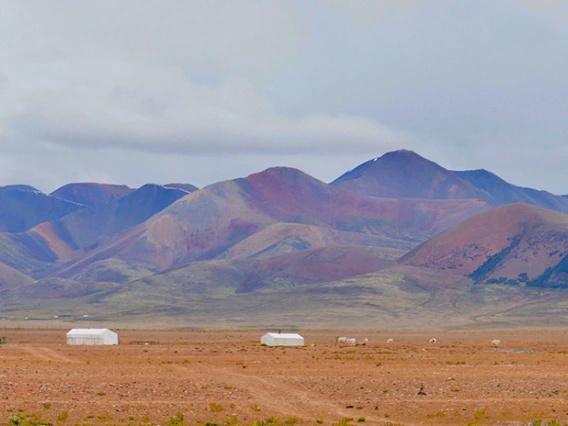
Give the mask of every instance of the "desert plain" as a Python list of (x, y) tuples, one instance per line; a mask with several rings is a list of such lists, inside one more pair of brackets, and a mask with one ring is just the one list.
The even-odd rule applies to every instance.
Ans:
[[(347, 332), (299, 330), (305, 338), (304, 347), (266, 347), (259, 343), (264, 330), (168, 330), (114, 329), (120, 336), (119, 346), (67, 346), (65, 329), (0, 328), (6, 343), (0, 345), (0, 424), (79, 424), (294, 425), (398, 425), (555, 425), (568, 423), (568, 330), (556, 329), (469, 331), (367, 331)], [(369, 339), (368, 345), (336, 346), (337, 335)], [(502, 340), (499, 346), (491, 345), (493, 338)]]

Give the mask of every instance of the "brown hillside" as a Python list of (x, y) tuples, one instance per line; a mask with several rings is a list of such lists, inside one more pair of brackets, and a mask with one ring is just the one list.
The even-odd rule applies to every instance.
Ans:
[(380, 270), (392, 264), (392, 261), (384, 260), (382, 249), (373, 247), (347, 246), (338, 246), (308, 250), (303, 250), (266, 258), (219, 260), (214, 260), (190, 263), (186, 266), (128, 282), (97, 299), (97, 303), (109, 303), (114, 309), (126, 302), (136, 300), (145, 303), (161, 302), (176, 303), (201, 297), (227, 297), (242, 293), (247, 293), (257, 290), (275, 290), (303, 285), (312, 285), (356, 276)]
[(94, 250), (58, 269), (54, 274), (66, 278), (72, 278), (80, 274), (93, 263), (115, 258), (135, 269), (139, 269), (139, 264), (157, 271), (164, 271), (176, 266), (180, 266), (192, 261), (216, 257), (220, 252), (252, 234), (260, 228), (273, 222), (269, 217), (253, 212), (247, 204), (239, 186), (232, 181), (228, 181), (197, 191), (178, 200), (170, 206), (145, 222), (116, 238), (108, 244)]
[(359, 194), (326, 184), (296, 169), (279, 167), (269, 169), (237, 181), (247, 192), (247, 201), (251, 207), (268, 215), (278, 221), (285, 222), (325, 225), (338, 230), (385, 235), (393, 238), (420, 241), (445, 229), (472, 215), (487, 209), (489, 205), (479, 200), (458, 200), (379, 199)]
[(453, 270), (473, 277), (476, 281), (507, 280), (524, 282), (538, 278), (544, 271), (557, 265), (568, 253), (568, 215), (524, 204), (513, 204), (496, 208), (477, 215), (451, 228), (421, 245), (399, 260), (403, 264), (446, 270)]
[[(362, 236), (339, 239), (338, 243), (373, 245), (398, 249), (408, 249), (468, 217), (488, 208), (487, 204), (478, 200), (415, 200), (409, 199), (393, 200), (368, 197), (345, 190), (334, 188), (295, 169), (275, 168), (246, 178), (214, 184), (184, 197), (137, 227), (108, 244), (89, 253), (57, 271), (57, 277), (74, 278), (92, 263), (114, 258), (138, 268), (148, 268), (157, 272), (184, 265), (190, 262), (235, 256), (241, 253), (247, 257), (271, 248), (276, 249), (273, 254), (319, 246), (319, 231), (309, 226), (328, 228)], [(275, 232), (249, 240), (250, 248), (243, 241), (268, 226), (283, 222), (306, 225), (295, 229), (295, 235)], [(239, 244), (232, 254), (227, 251)], [(328, 238), (324, 244), (335, 244)], [(280, 250), (273, 246), (280, 244)]]
[(339, 231), (327, 227), (292, 223), (275, 223), (260, 230), (246, 239), (236, 244), (227, 251), (226, 258), (268, 257), (283, 254), (293, 251), (343, 245), (354, 245), (382, 247), (386, 258), (397, 258), (403, 255), (408, 250), (384, 247), (389, 244), (393, 245), (397, 243), (386, 238), (366, 233)]
[(253, 272), (239, 289), (239, 292), (249, 292), (260, 288), (307, 284), (336, 281), (380, 270), (393, 263), (383, 259), (383, 253), (379, 248), (355, 246), (335, 246), (311, 250), (299, 251), (263, 260), (259, 265), (255, 267)]
[(45, 222), (32, 228), (29, 232), (35, 234), (44, 240), (49, 248), (57, 257), (60, 262), (66, 262), (76, 257), (82, 253), (82, 250), (76, 250), (61, 234), (61, 229), (54, 222)]
[(34, 279), (14, 269), (7, 265), (0, 263), (0, 293), (6, 290), (24, 285), (29, 284), (35, 281)]

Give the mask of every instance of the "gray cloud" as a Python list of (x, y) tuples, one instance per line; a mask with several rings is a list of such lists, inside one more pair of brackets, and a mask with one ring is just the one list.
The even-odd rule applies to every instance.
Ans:
[[(568, 192), (568, 188), (562, 182), (568, 175), (556, 162), (567, 136), (568, 92), (568, 57), (562, 53), (568, 41), (568, 28), (561, 17), (568, 6), (566, 2), (538, 2), (529, 0), (520, 2), (481, 1), (471, 2), (440, 1), (428, 2), (407, 1), (398, 8), (387, 2), (388, 7), (373, 2), (374, 8), (367, 2), (321, 2), (307, 10), (311, 17), (319, 17), (319, 28), (313, 32), (303, 62), (283, 74), (280, 80), (263, 88), (275, 102), (279, 111), (300, 115), (314, 109), (333, 114), (345, 112), (374, 118), (390, 128), (413, 135), (418, 142), (416, 146), (421, 153), (451, 168), (489, 168), (515, 183), (536, 186), (559, 192)], [(537, 168), (532, 152), (535, 145), (545, 157)], [(288, 91), (285, 86), (290, 79), (302, 83), (299, 91)], [(510, 151), (511, 144), (516, 147), (514, 155), (504, 158), (499, 154)], [(309, 91), (309, 98), (297, 95)]]
[(367, 152), (378, 149), (387, 149), (411, 143), (410, 137), (392, 130), (371, 119), (354, 116), (316, 114), (294, 119), (274, 113), (268, 104), (245, 79), (229, 79), (216, 88), (197, 86), (177, 75), (165, 75), (156, 82), (131, 81), (123, 85), (110, 88), (85, 87), (78, 93), (77, 89), (60, 92), (31, 105), (20, 115), (12, 119), (11, 126), (13, 130), (29, 137), (77, 148), (95, 148), (110, 147), (184, 154), (252, 153), (261, 154), (281, 154)]
[(478, 1), (474, 2), (398, 0), (374, 1), (370, 0), (255, 1), (84, 1), (4, 2), (0, 28), (0, 146), (2, 150), (0, 183), (32, 183), (46, 189), (74, 180), (99, 180), (136, 185), (149, 181), (162, 182), (182, 180), (202, 186), (214, 181), (255, 172), (272, 165), (294, 165), (327, 181), (360, 162), (393, 149), (410, 148), (448, 168), (488, 168), (514, 183), (568, 193), (568, 170), (564, 166), (568, 128), (568, 57), (563, 53), (568, 42), (567, 3), (562, 0)]
[(210, 155), (206, 156), (173, 154), (166, 150), (153, 152), (115, 148), (102, 148), (78, 149), (59, 144), (27, 139), (25, 144), (16, 134), (9, 143), (2, 143), (3, 154), (0, 158), (0, 183), (7, 184), (26, 182), (45, 192), (49, 192), (69, 182), (96, 182), (120, 184), (127, 184), (133, 187), (137, 187), (149, 182), (161, 184), (176, 182), (190, 182), (200, 187), (222, 180), (246, 176), (269, 167), (285, 165), (308, 171), (319, 165), (325, 165), (316, 176), (322, 180), (331, 181), (348, 169), (350, 165), (358, 164), (368, 159), (368, 154), (358, 154), (347, 153), (341, 156), (330, 156), (323, 158), (319, 155), (287, 155), (284, 162), (281, 155), (275, 154), (254, 155), (238, 153)]

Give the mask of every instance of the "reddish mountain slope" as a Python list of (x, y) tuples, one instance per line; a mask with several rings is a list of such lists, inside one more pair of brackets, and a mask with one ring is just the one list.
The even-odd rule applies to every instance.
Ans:
[(339, 230), (380, 234), (403, 240), (412, 234), (416, 237), (410, 239), (416, 241), (447, 228), (449, 222), (453, 224), (487, 208), (486, 203), (474, 200), (460, 201), (393, 199), (379, 199), (362, 195), (326, 184), (296, 169), (277, 167), (235, 181), (246, 191), (248, 201), (252, 208), (262, 212), (279, 221), (308, 224), (325, 225)]
[(66, 262), (80, 255), (82, 252), (77, 246), (72, 243), (72, 239), (61, 226), (59, 222), (44, 222), (31, 229), (28, 233), (36, 236), (40, 238), (54, 255), (59, 262)]
[(568, 254), (568, 215), (524, 204), (513, 204), (496, 208), (477, 215), (451, 228), (421, 245), (399, 260), (403, 264), (426, 267), (442, 270), (452, 270), (469, 276), (479, 282), (507, 281), (514, 282), (537, 282), (548, 269), (556, 267)]
[(149, 300), (179, 299), (192, 300), (197, 297), (208, 296), (227, 296), (264, 289), (274, 290), (301, 285), (316, 284), (359, 275), (385, 268), (392, 263), (381, 258), (381, 249), (372, 247), (343, 246), (309, 250), (304, 250), (267, 258), (220, 260), (214, 260), (191, 263), (183, 267), (131, 281), (102, 296), (97, 303), (101, 303), (105, 300), (122, 300), (147, 298)]
[(300, 247), (285, 241), (290, 235), (282, 235), (282, 239), (274, 238), (276, 232), (262, 244), (262, 238), (250, 239), (251, 246), (247, 248), (244, 242), (231, 254), (229, 249), (266, 227), (281, 222), (304, 224), (378, 237), (372, 244), (395, 248), (410, 247), (478, 212), (489, 208), (485, 203), (474, 200), (392, 200), (367, 197), (348, 191), (332, 187), (297, 170), (284, 168), (276, 168), (241, 179), (218, 183), (188, 195), (107, 246), (87, 254), (56, 272), (65, 278), (73, 278), (92, 263), (112, 259), (158, 271), (181, 266), (193, 261), (235, 256), (239, 251), (250, 256), (279, 244), (293, 250), (310, 247), (307, 241), (314, 237), (313, 228), (295, 229), (307, 234), (296, 233), (293, 238), (299, 241)]
[(338, 231), (327, 227), (292, 223), (277, 223), (266, 227), (231, 247), (226, 253), (225, 258), (267, 257), (280, 255), (294, 251), (321, 248), (332, 246), (353, 245), (381, 247), (385, 258), (393, 259), (401, 256), (414, 245), (409, 243), (407, 249), (388, 248), (402, 245), (399, 240), (391, 240), (387, 238), (371, 234), (354, 232)]
[(14, 269), (7, 265), (0, 263), (0, 292), (25, 285), (30, 284), (36, 280)]
[(0, 262), (36, 278), (44, 276), (55, 268), (84, 254), (86, 250), (95, 246), (141, 223), (176, 200), (188, 194), (183, 190), (152, 185), (146, 185), (120, 198), (95, 209), (83, 208), (57, 221), (41, 223), (25, 233), (0, 233)]
[(231, 181), (213, 185), (204, 189), (185, 196), (152, 218), (117, 238), (111, 243), (93, 251), (66, 265), (55, 273), (70, 279), (92, 263), (114, 258), (133, 265), (144, 265), (158, 271), (163, 271), (175, 266), (183, 265), (191, 261), (214, 258), (231, 246), (252, 234), (262, 227), (274, 222), (268, 216), (252, 211), (247, 204), (240, 187)]
[(263, 288), (270, 288), (294, 285), (310, 284), (335, 281), (380, 270), (392, 264), (392, 262), (382, 259), (383, 254), (380, 248), (355, 246), (333, 246), (323, 248), (299, 251), (260, 260), (258, 264), (254, 266), (246, 281), (238, 288), (237, 292), (248, 292)]

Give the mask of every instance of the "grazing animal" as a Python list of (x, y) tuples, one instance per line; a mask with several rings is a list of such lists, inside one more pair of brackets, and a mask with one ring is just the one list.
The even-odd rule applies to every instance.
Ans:
[(387, 343), (393, 343), (394, 341), (394, 339), (393, 338), (389, 338), (386, 342)]
[(495, 347), (496, 347), (500, 346), (501, 342), (499, 339), (495, 339), (491, 341), (491, 345)]
[(428, 341), (431, 343), (436, 343), (437, 341), (437, 339), (436, 338), (432, 338)]
[(336, 339), (335, 346), (343, 344), (344, 345), (351, 346), (355, 346), (356, 344), (356, 340), (355, 338), (351, 338), (345, 337), (344, 336), (340, 337), (338, 336)]

